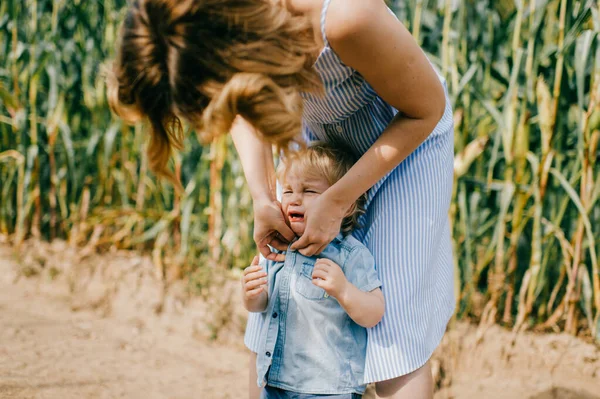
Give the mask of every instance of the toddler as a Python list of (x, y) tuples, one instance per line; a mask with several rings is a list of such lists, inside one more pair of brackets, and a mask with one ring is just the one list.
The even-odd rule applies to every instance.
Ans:
[[(384, 314), (384, 300), (372, 255), (364, 245), (350, 235), (358, 223), (358, 217), (363, 212), (364, 195), (347, 211), (338, 236), (317, 256), (307, 257), (288, 248), (283, 262), (266, 261), (263, 269), (256, 256), (251, 265), (244, 270), (243, 282), (244, 304), (248, 312), (261, 312), (260, 342), (256, 365), (259, 386), (263, 386), (261, 399), (290, 398), (304, 399), (324, 397), (339, 399), (361, 398), (366, 386), (363, 382), (367, 337), (366, 329), (378, 324)], [(304, 214), (319, 197), (351, 168), (354, 160), (347, 150), (318, 143), (289, 155), (278, 169), (278, 178), (283, 187), (282, 208), (292, 230), (299, 236), (303, 234), (305, 226)]]

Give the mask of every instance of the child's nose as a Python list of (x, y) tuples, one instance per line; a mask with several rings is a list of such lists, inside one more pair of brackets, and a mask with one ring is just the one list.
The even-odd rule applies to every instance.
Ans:
[(294, 193), (292, 196), (291, 200), (292, 204), (296, 205), (300, 205), (302, 201), (302, 197), (301, 193)]

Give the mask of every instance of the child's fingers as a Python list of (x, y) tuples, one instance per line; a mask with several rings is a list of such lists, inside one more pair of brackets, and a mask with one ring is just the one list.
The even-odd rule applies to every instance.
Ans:
[(331, 288), (331, 284), (328, 280), (322, 279), (317, 278), (312, 280), (312, 284), (318, 287), (324, 289), (327, 293), (330, 288)]
[(321, 285), (324, 283), (324, 280), (316, 278), (313, 277), (312, 282), (312, 284), (320, 288), (325, 288)]
[(263, 286), (267, 283), (266, 279), (258, 279), (250, 281), (249, 281), (245, 283), (244, 287), (247, 292), (255, 289), (258, 287)]
[(328, 273), (326, 271), (319, 269), (314, 268), (312, 276), (313, 280), (313, 283), (315, 279), (320, 279), (324, 280), (325, 279), (328, 277)]
[(261, 286), (257, 288), (249, 291), (246, 291), (245, 296), (249, 299), (253, 298), (257, 296), (261, 293), (263, 292), (264, 288), (265, 287)]
[(328, 259), (321, 258), (316, 261), (315, 265), (323, 266), (325, 268), (334, 267), (332, 266), (337, 265), (334, 262)]
[(260, 266), (254, 265), (256, 266), (250, 266), (244, 269), (244, 270), (243, 274), (246, 275), (250, 273), (253, 273), (261, 270), (264, 269)]
[(259, 256), (254, 256), (254, 257), (251, 263), (251, 266), (258, 266), (259, 264)]
[(321, 263), (316, 263), (313, 269), (313, 272), (319, 270), (324, 272), (327, 273), (329, 272), (329, 268), (325, 265)]
[(244, 276), (243, 278), (243, 282), (246, 283), (251, 281), (255, 281), (259, 279), (261, 279), (267, 276), (267, 273), (262, 271), (258, 271), (256, 272), (250, 273)]

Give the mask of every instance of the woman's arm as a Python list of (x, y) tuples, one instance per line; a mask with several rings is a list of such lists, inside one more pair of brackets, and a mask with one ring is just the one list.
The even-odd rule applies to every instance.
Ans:
[(357, 198), (369, 189), (416, 149), (432, 132), (443, 114), (445, 107), (445, 96), (441, 82), (426, 56), (406, 28), (388, 10), (382, 0), (333, 0), (328, 12), (326, 22), (328, 39), (331, 46), (345, 64), (357, 70), (387, 103), (400, 111), (368, 151), (359, 160), (348, 173), (321, 196), (323, 208), (328, 205), (329, 210), (322, 209), (311, 222), (311, 214), (307, 211), (307, 227), (304, 235), (292, 246), (308, 257), (318, 253), (338, 234), (341, 221), (346, 211)]
[(234, 144), (239, 155), (253, 201), (254, 216), (255, 220), (254, 227), (254, 239), (260, 252), (268, 259), (282, 261), (285, 255), (272, 253), (268, 244), (280, 250), (286, 250), (289, 242), (296, 236), (285, 222), (280, 204), (276, 199), (276, 183), (272, 149), (271, 145), (261, 140), (249, 123), (242, 118), (238, 116), (234, 122), (231, 130), (231, 134)]
[(347, 195), (346, 203), (352, 203), (409, 155), (429, 136), (443, 115), (445, 107), (445, 99), (444, 90), (439, 78), (424, 53), (406, 28), (388, 10), (382, 0), (352, 0), (342, 3), (334, 0), (335, 10), (330, 10), (330, 26), (329, 39), (333, 48), (344, 62), (358, 71), (387, 103), (399, 110), (399, 114), (347, 175), (335, 187), (336, 197), (343, 198)]
[(260, 203), (272, 202), (276, 200), (276, 183), (273, 159), (272, 148), (270, 144), (261, 140), (255, 132), (254, 127), (240, 116), (238, 116), (233, 123), (231, 130), (231, 136), (239, 156), (253, 201)]

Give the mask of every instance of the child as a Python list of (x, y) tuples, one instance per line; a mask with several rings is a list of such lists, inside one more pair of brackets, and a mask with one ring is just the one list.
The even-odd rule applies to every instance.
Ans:
[[(306, 257), (288, 248), (284, 262), (266, 261), (266, 271), (258, 264), (258, 257), (254, 258), (251, 266), (245, 269), (243, 279), (244, 305), (249, 312), (262, 312), (261, 344), (256, 363), (259, 386), (263, 386), (262, 399), (293, 397), (300, 399), (324, 396), (328, 398), (360, 398), (366, 386), (363, 382), (367, 337), (366, 329), (374, 326), (381, 320), (384, 310), (384, 300), (372, 255), (367, 248), (349, 234), (356, 227), (364, 199), (360, 198), (349, 210), (342, 224), (342, 231), (323, 251), (319, 257)], [(323, 144), (315, 144), (289, 156), (279, 169), (278, 176), (283, 185), (282, 208), (294, 233), (301, 237), (305, 227), (304, 214), (322, 193), (342, 177), (354, 164), (349, 152)]]

